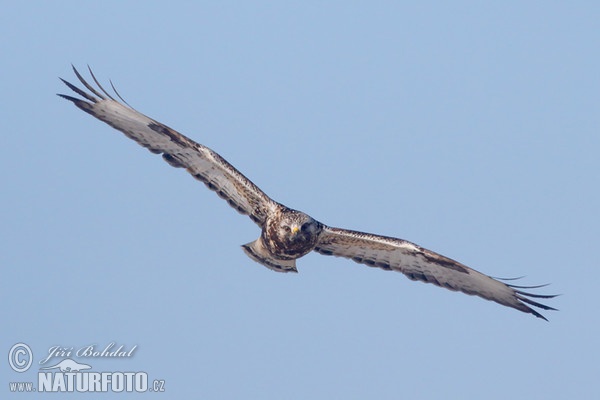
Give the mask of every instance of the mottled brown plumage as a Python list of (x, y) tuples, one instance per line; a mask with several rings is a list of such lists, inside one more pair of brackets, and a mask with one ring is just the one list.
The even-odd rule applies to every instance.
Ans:
[(409, 278), (483, 298), (546, 319), (529, 305), (550, 311), (555, 309), (532, 300), (532, 298), (552, 298), (552, 295), (540, 295), (522, 291), (523, 287), (507, 284), (483, 274), (451, 259), (421, 247), (405, 240), (326, 226), (304, 213), (286, 207), (274, 201), (217, 153), (170, 128), (138, 112), (129, 106), (115, 90), (115, 94), (123, 103), (112, 97), (99, 83), (91, 71), (91, 77), (99, 88), (94, 88), (73, 68), (78, 79), (90, 93), (62, 80), (71, 89), (84, 99), (61, 94), (60, 96), (74, 103), (77, 107), (110, 125), (155, 154), (162, 154), (163, 159), (172, 166), (186, 169), (189, 173), (223, 198), (237, 211), (250, 217), (262, 230), (257, 240), (242, 246), (246, 254), (252, 259), (273, 270), (281, 272), (297, 272), (295, 260), (314, 250), (320, 254), (344, 257), (365, 265), (401, 272)]

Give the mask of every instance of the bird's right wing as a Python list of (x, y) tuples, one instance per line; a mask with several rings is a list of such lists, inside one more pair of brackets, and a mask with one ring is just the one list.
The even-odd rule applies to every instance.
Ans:
[[(118, 130), (152, 152), (161, 155), (171, 166), (184, 168), (194, 177), (202, 182), (210, 189), (214, 191), (240, 213), (247, 215), (260, 226), (264, 224), (267, 214), (276, 207), (276, 203), (252, 182), (216, 152), (192, 140), (169, 127), (146, 116), (115, 99), (103, 89), (90, 70), (90, 74), (100, 90), (96, 89), (83, 79), (77, 70), (73, 67), (74, 72), (79, 80), (91, 93), (85, 91), (66, 81), (61, 79), (72, 90), (85, 99), (81, 99), (62, 94), (58, 95), (72, 102), (81, 109)], [(122, 100), (116, 89), (115, 94)]]

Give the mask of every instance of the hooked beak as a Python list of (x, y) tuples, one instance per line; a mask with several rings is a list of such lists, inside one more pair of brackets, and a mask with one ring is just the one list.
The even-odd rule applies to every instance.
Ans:
[(299, 232), (300, 228), (298, 226), (294, 225), (291, 229), (291, 233), (295, 235), (296, 234)]

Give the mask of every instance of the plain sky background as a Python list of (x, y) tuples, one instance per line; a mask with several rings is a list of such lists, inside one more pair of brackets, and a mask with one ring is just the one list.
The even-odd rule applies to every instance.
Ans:
[[(6, 2), (0, 15), (2, 154), (0, 158), (0, 323), (0, 397), (28, 399), (50, 395), (10, 394), (7, 382), (36, 380), (39, 361), (51, 346), (138, 345), (133, 359), (88, 360), (96, 371), (143, 371), (166, 382), (166, 393), (114, 394), (111, 398), (286, 399), (534, 399), (592, 398), (597, 396), (600, 353), (599, 299), (600, 111), (600, 6), (595, 2), (243, 2), (62, 2)], [(538, 292), (564, 294), (548, 303), (561, 311), (544, 313), (550, 322), (480, 299), (405, 279), (401, 274), (372, 269), (346, 260), (311, 254), (298, 261), (299, 274), (277, 274), (249, 260), (238, 246), (258, 238), (258, 228), (195, 180), (55, 95), (69, 92), (57, 77), (76, 82), (70, 63), (84, 71), (89, 63), (102, 83), (110, 79), (133, 107), (216, 150), (277, 201), (304, 211), (327, 224), (404, 238), (453, 258), (492, 276), (523, 278), (521, 284), (552, 283)], [(12, 344), (25, 341), (34, 351), (34, 367), (21, 375), (10, 369), (6, 356)], [(106, 395), (83, 394), (72, 398), (102, 398)]]

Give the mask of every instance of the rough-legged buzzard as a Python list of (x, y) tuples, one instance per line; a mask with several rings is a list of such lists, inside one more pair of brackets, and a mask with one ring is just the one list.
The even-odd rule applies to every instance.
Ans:
[(171, 166), (184, 168), (195, 178), (214, 191), (240, 213), (247, 215), (261, 228), (261, 236), (256, 240), (242, 246), (247, 255), (255, 261), (275, 271), (284, 272), (297, 272), (295, 260), (312, 251), (322, 254), (344, 257), (369, 266), (401, 272), (411, 279), (434, 284), (455, 291), (477, 296), (547, 319), (530, 306), (548, 310), (556, 310), (531, 299), (540, 298), (548, 299), (556, 296), (530, 293), (522, 290), (541, 287), (545, 285), (524, 287), (505, 283), (481, 273), (451, 259), (401, 239), (330, 227), (299, 211), (291, 209), (273, 200), (216, 152), (190, 139), (165, 125), (138, 112), (129, 106), (113, 88), (115, 94), (122, 102), (110, 95), (99, 83), (91, 71), (91, 76), (98, 88), (86, 82), (77, 70), (73, 68), (78, 79), (89, 92), (83, 90), (62, 79), (65, 84), (84, 99), (61, 94), (60, 96), (74, 103), (77, 107), (110, 125), (152, 152), (161, 155)]

